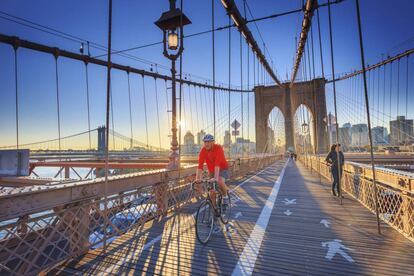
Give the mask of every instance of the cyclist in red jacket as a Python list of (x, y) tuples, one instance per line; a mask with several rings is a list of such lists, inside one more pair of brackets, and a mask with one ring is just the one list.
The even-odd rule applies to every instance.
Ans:
[[(196, 181), (200, 181), (202, 177), (202, 171), (205, 162), (207, 165), (208, 171), (210, 175), (212, 181), (216, 181), (223, 196), (223, 207), (227, 206), (229, 201), (228, 196), (228, 190), (227, 186), (225, 182), (229, 177), (228, 168), (228, 164), (226, 160), (222, 146), (215, 143), (214, 135), (206, 134), (203, 139), (204, 145), (199, 154), (198, 166), (196, 174)], [(210, 195), (214, 205), (216, 201), (216, 194), (212, 189)]]

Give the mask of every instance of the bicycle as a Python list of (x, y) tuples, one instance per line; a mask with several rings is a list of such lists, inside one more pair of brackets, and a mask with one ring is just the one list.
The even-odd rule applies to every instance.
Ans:
[[(204, 245), (208, 243), (213, 232), (214, 227), (216, 223), (216, 219), (214, 219), (219, 217), (223, 224), (227, 224), (229, 222), (231, 214), (231, 203), (229, 194), (228, 196), (228, 203), (225, 209), (222, 203), (223, 197), (218, 187), (218, 182), (211, 182), (208, 180), (202, 180), (201, 183), (207, 186), (207, 195), (206, 197), (197, 209), (196, 216), (195, 227), (196, 225), (196, 235), (199, 242)], [(214, 207), (210, 194), (211, 189), (216, 192), (216, 207)], [(194, 190), (196, 182), (192, 182), (192, 187)]]

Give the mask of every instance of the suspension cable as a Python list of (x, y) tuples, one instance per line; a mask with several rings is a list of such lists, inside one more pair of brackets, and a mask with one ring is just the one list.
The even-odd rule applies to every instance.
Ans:
[(57, 105), (58, 129), (58, 141), (59, 151), (61, 151), (61, 134), (60, 115), (60, 109), (59, 90), (59, 86), (58, 67), (58, 55), (55, 55), (55, 72), (56, 90), (56, 101)]
[(158, 131), (159, 147), (159, 151), (161, 151), (161, 136), (160, 123), (159, 108), (158, 93), (158, 89), (157, 80), (158, 79), (154, 78), (155, 88), (156, 107), (157, 115)]
[(146, 94), (145, 83), (145, 79), (143, 75), (142, 77), (142, 87), (143, 91), (144, 107), (145, 120), (146, 136), (146, 146), (148, 150), (149, 144), (148, 127), (147, 111)]
[(400, 59), (398, 59), (397, 66), (397, 107), (396, 120), (398, 119), (399, 113), (399, 102), (400, 86)]
[(89, 86), (89, 79), (88, 66), (88, 62), (85, 62), (85, 71), (86, 87), (86, 91), (87, 109), (88, 122), (89, 140), (89, 149), (92, 149), (91, 142), (91, 135), (90, 118), (90, 103)]
[[(330, 4), (330, 0), (328, 0), (328, 11), (329, 27), (330, 49), (331, 57), (331, 61), (332, 75), (335, 76), (334, 55), (333, 49), (332, 32), (331, 11)], [(337, 114), (337, 107), (336, 88), (336, 84), (334, 80), (333, 83), (334, 104), (334, 108), (336, 124), (335, 123), (336, 129), (336, 143), (339, 143), (339, 126)], [(338, 171), (339, 179), (339, 191), (340, 203), (342, 206), (342, 196), (341, 173), (341, 164), (339, 152), (337, 152)]]
[(166, 109), (167, 117), (168, 131), (168, 135), (172, 134), (171, 133), (170, 115), (169, 101), (168, 100), (169, 98), (168, 93), (167, 80), (164, 80), (164, 84), (166, 97), (166, 103), (167, 111)]
[[(231, 93), (230, 89), (229, 89), (228, 94), (228, 126), (229, 138), (228, 145), (229, 149), (228, 151), (229, 157), (230, 159), (231, 153), (231, 106)], [(229, 27), (228, 36), (228, 82), (229, 88), (231, 87), (231, 30)], [(229, 21), (229, 25), (231, 22), (231, 18), (229, 13), (228, 17)]]
[(14, 45), (14, 52), (15, 74), (15, 110), (16, 130), (16, 148), (19, 149), (19, 114), (18, 87), (18, 65), (17, 52), (18, 46), (16, 45)]
[(131, 100), (130, 83), (130, 74), (131, 73), (127, 72), (127, 76), (128, 90), (129, 110), (130, 124), (130, 136), (131, 134), (130, 141), (130, 149), (134, 148), (133, 147), (133, 130), (132, 115)]
[[(215, 0), (210, 1), (212, 2), (212, 63), (213, 85), (215, 88), (215, 33), (214, 29), (215, 25), (214, 21), (215, 19), (214, 6), (214, 2)], [(213, 90), (213, 122), (214, 126), (213, 128), (213, 132), (214, 138), (216, 135), (216, 92), (214, 87)]]
[[(241, 33), (239, 33), (240, 41), (240, 82), (241, 90), (243, 90), (243, 52), (242, 41), (242, 37)], [(242, 141), (244, 138), (244, 124), (243, 112), (243, 93), (240, 93), (241, 105), (241, 123), (242, 127), (241, 128), (241, 133)], [(242, 157), (243, 155), (243, 146), (242, 148)]]
[(111, 92), (110, 96), (111, 100), (110, 98), (111, 117), (111, 122), (113, 133), (112, 131), (113, 148), (115, 151), (116, 147), (115, 140), (115, 136), (114, 119), (114, 114), (113, 101), (112, 84), (111, 82), (110, 88)]
[(320, 54), (321, 64), (322, 76), (323, 80), (325, 77), (324, 70), (323, 53), (322, 46), (321, 37), (320, 22), (319, 9), (317, 9), (317, 13), (318, 29), (319, 44)]
[(105, 153), (105, 174), (104, 195), (104, 199), (105, 205), (104, 210), (105, 217), (104, 230), (105, 228), (104, 235), (104, 253), (107, 248), (107, 232), (106, 230), (108, 226), (108, 208), (107, 195), (108, 177), (109, 147), (109, 123), (110, 113), (111, 91), (111, 48), (112, 26), (112, 0), (109, 0), (108, 33), (108, 45), (107, 50), (108, 48), (107, 63), (107, 84), (106, 113), (106, 129), (105, 134), (106, 138)]
[(367, 92), (367, 85), (365, 65), (364, 50), (363, 44), (362, 31), (360, 13), (359, 4), (359, 0), (356, 0), (356, 7), (358, 26), (359, 39), (362, 69), (363, 69), (364, 87), (365, 101), (367, 117), (368, 126), (368, 130), (370, 146), (371, 167), (372, 169), (375, 198), (375, 208), (377, 219), (377, 223), (378, 233), (381, 234), (379, 217), (378, 206), (378, 193), (377, 189), (376, 176), (374, 162), (372, 135), (369, 108), (369, 104)]

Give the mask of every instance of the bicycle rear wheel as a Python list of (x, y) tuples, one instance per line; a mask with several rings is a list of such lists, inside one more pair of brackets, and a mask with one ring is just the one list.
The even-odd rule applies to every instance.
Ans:
[(207, 244), (212, 234), (214, 226), (214, 215), (215, 217), (214, 209), (210, 201), (206, 200), (199, 207), (197, 211), (196, 218), (196, 234), (198, 241), (202, 244)]
[[(223, 224), (227, 224), (229, 222), (231, 215), (231, 198), (229, 192), (228, 195), (228, 202), (227, 206), (223, 206), (223, 202), (222, 201), (220, 205), (221, 213), (220, 211), (221, 215), (220, 218)], [(223, 200), (222, 196), (221, 199), (222, 200)]]

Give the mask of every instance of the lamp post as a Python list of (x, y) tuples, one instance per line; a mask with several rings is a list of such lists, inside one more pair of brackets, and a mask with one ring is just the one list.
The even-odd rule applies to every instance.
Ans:
[(169, 0), (170, 6), (170, 10), (163, 13), (159, 19), (155, 23), (163, 32), (163, 55), (173, 62), (171, 67), (172, 81), (172, 131), (171, 152), (169, 158), (169, 163), (167, 166), (168, 169), (179, 169), (179, 156), (178, 152), (179, 148), (177, 136), (177, 120), (176, 87), (176, 73), (175, 64), (176, 60), (181, 54), (183, 50), (183, 26), (192, 23), (182, 12), (179, 8), (176, 8), (176, 0)]

